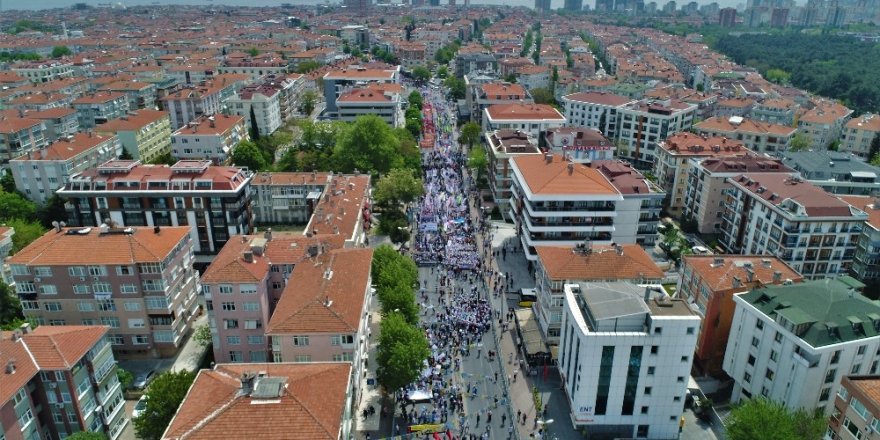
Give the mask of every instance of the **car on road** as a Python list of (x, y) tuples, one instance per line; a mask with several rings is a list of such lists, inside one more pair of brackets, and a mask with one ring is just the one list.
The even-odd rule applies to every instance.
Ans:
[(144, 389), (152, 380), (156, 374), (155, 370), (150, 370), (150, 371), (137, 375), (135, 379), (132, 384), (132, 387), (136, 389)]
[(146, 409), (147, 397), (146, 395), (143, 395), (137, 402), (132, 412), (132, 419), (139, 417)]

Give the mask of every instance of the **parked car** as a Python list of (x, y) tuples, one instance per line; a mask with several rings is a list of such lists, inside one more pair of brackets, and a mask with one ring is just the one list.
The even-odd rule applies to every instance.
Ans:
[(137, 375), (133, 383), (132, 382), (132, 387), (136, 389), (144, 389), (152, 380), (155, 376), (155, 370), (149, 370), (151, 371)]
[(143, 395), (137, 402), (132, 412), (132, 419), (139, 417), (143, 413), (146, 408), (147, 396)]

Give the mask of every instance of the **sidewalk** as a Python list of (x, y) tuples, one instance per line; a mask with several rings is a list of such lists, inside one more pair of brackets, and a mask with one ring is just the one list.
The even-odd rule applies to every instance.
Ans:
[[(354, 430), (358, 435), (354, 438), (363, 438), (368, 433), (374, 438), (380, 438), (382, 398), (381, 389), (376, 381), (375, 360), (378, 347), (378, 338), (380, 331), (381, 314), (379, 310), (371, 310), (369, 327), (370, 335), (366, 341), (368, 345), (367, 354), (367, 367), (364, 374), (357, 379), (357, 389), (360, 390), (359, 399), (356, 403), (356, 412), (352, 415)], [(375, 409), (375, 414), (364, 418), (362, 413), (371, 406)], [(368, 380), (373, 380), (373, 385), (368, 384)], [(374, 298), (374, 303), (379, 302)]]

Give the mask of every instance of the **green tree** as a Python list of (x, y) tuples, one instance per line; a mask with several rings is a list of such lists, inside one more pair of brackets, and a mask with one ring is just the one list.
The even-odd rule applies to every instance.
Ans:
[(393, 169), (381, 177), (375, 185), (373, 195), (376, 205), (380, 207), (392, 209), (398, 209), (401, 205), (413, 202), (424, 193), (422, 180), (414, 175), (413, 171), (408, 169)]
[(5, 171), (0, 179), (0, 189), (5, 192), (10, 193), (15, 193), (17, 189), (14, 177), (11, 171)]
[(169, 153), (165, 153), (154, 158), (148, 162), (149, 164), (160, 165), (171, 165), (175, 164), (178, 160), (172, 156), (170, 152)]
[(382, 290), (378, 295), (383, 315), (386, 316), (392, 313), (398, 313), (403, 316), (407, 323), (411, 325), (418, 325), (419, 315), (419, 307), (416, 302), (415, 294), (412, 287), (402, 283), (398, 283), (394, 285)]
[(120, 383), (123, 390), (128, 389), (134, 381), (134, 375), (127, 370), (121, 368), (117, 368), (117, 377)]
[(466, 91), (466, 86), (464, 80), (457, 78), (453, 76), (448, 76), (444, 82), (444, 84), (449, 90), (450, 95), (455, 99), (464, 99)]
[(448, 75), (448, 70), (447, 66), (441, 66), (437, 68), (436, 76), (439, 78), (446, 78)]
[(414, 108), (420, 111), (423, 109), (423, 98), (420, 92), (415, 90), (409, 94), (408, 98), (409, 108)]
[(421, 121), (414, 119), (407, 119), (405, 124), (405, 128), (414, 136), (418, 136), (421, 132), (422, 128), (422, 124)]
[(250, 138), (256, 142), (260, 137), (260, 133), (254, 108), (255, 107), (251, 106), (249, 111), (250, 131)]
[(301, 105), (302, 113), (306, 115), (311, 115), (315, 108), (317, 103), (318, 97), (316, 92), (312, 90), (306, 90), (301, 96)]
[(383, 174), (394, 168), (399, 168), (403, 163), (403, 159), (394, 153), (398, 150), (400, 142), (389, 125), (379, 117), (375, 115), (358, 116), (353, 124), (345, 129), (339, 136), (333, 152), (333, 160), (337, 166), (337, 170), (346, 173), (351, 173), (356, 169), (362, 172), (374, 174)]
[(195, 329), (193, 333), (193, 340), (197, 342), (200, 346), (205, 347), (212, 345), (213, 341), (211, 331), (209, 325), (205, 324)]
[(52, 51), (51, 54), (51, 58), (60, 58), (64, 56), (68, 56), (72, 55), (72, 51), (66, 46), (55, 46)]
[(65, 221), (67, 218), (67, 213), (65, 207), (65, 200), (56, 194), (52, 194), (42, 207), (38, 208), (38, 216), (42, 225), (47, 229), (52, 227), (52, 222), (57, 221)]
[(806, 150), (810, 147), (811, 143), (810, 138), (805, 134), (801, 132), (797, 132), (793, 137), (790, 143), (789, 151), (801, 151)]
[(423, 83), (429, 81), (431, 78), (431, 73), (426, 67), (422, 66), (416, 66), (412, 71), (412, 76), (415, 81)]
[(36, 205), (25, 198), (20, 194), (16, 192), (5, 192), (0, 192), (0, 221), (5, 221), (11, 219), (31, 219), (36, 218)]
[(402, 284), (412, 288), (418, 283), (418, 269), (415, 263), (411, 258), (401, 255), (392, 247), (388, 245), (380, 245), (374, 252), (374, 258), (371, 267), (371, 272), (374, 283), (378, 291)]
[(138, 438), (145, 440), (159, 440), (171, 421), (197, 375), (193, 371), (181, 370), (176, 372), (165, 372), (156, 377), (144, 393), (147, 397), (145, 411), (137, 418), (133, 419), (136, 434)]
[(782, 405), (761, 397), (747, 400), (732, 409), (725, 423), (725, 429), (728, 439), (733, 440), (811, 440), (821, 438), (826, 426), (826, 421), (820, 411), (810, 412), (803, 410), (789, 411)]
[(24, 317), (18, 296), (4, 283), (0, 282), (0, 325), (4, 330), (8, 329), (12, 329), (19, 326), (23, 321)]
[[(870, 145), (869, 150), (867, 157), (871, 158), (873, 162), (873, 160), (880, 151), (880, 133), (877, 133), (873, 138)], [(6, 187), (5, 182), (2, 186)]]
[(119, 157), (120, 160), (132, 160), (134, 159), (132, 155), (129, 152), (129, 151), (123, 148), (122, 152)]
[(288, 148), (280, 158), (274, 167), (275, 171), (283, 172), (288, 171), (298, 171), (301, 169), (300, 158), (301, 151), (296, 148)]
[(779, 84), (784, 84), (788, 83), (791, 77), (791, 74), (781, 69), (770, 69), (766, 72), (765, 76), (767, 80)]
[(480, 148), (472, 148), (468, 156), (468, 167), (475, 171), (478, 180), (482, 177), (488, 165), (488, 160), (486, 152)]
[(503, 80), (509, 83), (514, 84), (517, 82), (517, 78), (515, 74), (513, 73), (509, 73)]
[(877, 153), (873, 155), (870, 161), (870, 164), (874, 166), (880, 166), (880, 153)]
[(460, 131), (460, 135), (459, 142), (467, 145), (471, 147), (480, 141), (481, 133), (481, 127), (475, 122), (466, 122), (462, 127)]
[(13, 246), (11, 254), (14, 254), (42, 236), (46, 231), (38, 221), (30, 221), (19, 218), (4, 221), (8, 227), (14, 228), (15, 232), (12, 238)]
[(69, 440), (107, 440), (107, 436), (105, 434), (98, 432), (78, 431), (66, 437)]
[(551, 105), (555, 103), (555, 98), (550, 90), (546, 88), (536, 88), (529, 91), (533, 99), (536, 104), (546, 104)]
[(251, 47), (247, 52), (249, 56), (254, 57), (258, 56), (260, 53), (260, 51), (255, 47)]
[(302, 62), (297, 65), (296, 70), (295, 68), (296, 73), (302, 74), (306, 74), (318, 69), (324, 65), (318, 61), (308, 60)]
[(409, 324), (401, 314), (393, 312), (382, 318), (377, 357), (377, 380), (389, 394), (417, 379), (421, 372), (424, 362), (430, 354), (430, 348), (424, 332), (418, 328)]
[(252, 171), (261, 171), (268, 168), (268, 164), (263, 153), (255, 143), (250, 141), (242, 141), (233, 151), (231, 158), (232, 163), (237, 166), (246, 167)]

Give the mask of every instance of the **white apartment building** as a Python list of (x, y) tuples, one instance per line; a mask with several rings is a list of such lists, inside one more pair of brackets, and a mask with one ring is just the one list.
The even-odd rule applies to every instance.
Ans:
[[(650, 168), (655, 161), (656, 147), (658, 143), (675, 133), (689, 130), (692, 125), (698, 106), (673, 99), (665, 100), (644, 100), (626, 105), (618, 110), (618, 126), (617, 137), (621, 142), (618, 152), (619, 158), (630, 160), (639, 168)], [(624, 153), (623, 148), (628, 149)]]
[(25, 62), (16, 64), (11, 67), (11, 71), (16, 73), (34, 83), (43, 83), (64, 78), (70, 78), (75, 75), (72, 63), (66, 62), (56, 62), (35, 61), (31, 62)]
[(532, 97), (522, 85), (503, 82), (497, 82), (493, 81), (478, 86), (470, 87), (473, 96), (471, 100), (473, 106), (469, 108), (474, 121), (482, 126), (482, 120), (485, 109), (492, 105), (501, 104), (524, 103), (529, 104), (534, 102)]
[(269, 136), (281, 126), (282, 122), (280, 102), (280, 91), (271, 84), (260, 84), (242, 88), (237, 95), (227, 101), (228, 107), (233, 114), (244, 117), (250, 127), (251, 110), (252, 108), (260, 136)]
[[(400, 93), (396, 90), (387, 90), (382, 89), (383, 84), (376, 84), (363, 88), (356, 88), (343, 93), (337, 98), (338, 120), (352, 122), (359, 116), (368, 115), (376, 115), (393, 127), (403, 126), (404, 122), (403, 118)], [(398, 87), (395, 83), (390, 86)]]
[(613, 143), (598, 130), (589, 128), (562, 127), (549, 129), (544, 134), (545, 145), (548, 152), (556, 154), (563, 154), (571, 161), (580, 163), (601, 160), (614, 160), (616, 149)]
[(873, 114), (865, 114), (847, 121), (843, 129), (839, 151), (853, 153), (867, 160), (873, 159), (868, 157), (871, 144), (875, 137), (880, 136), (880, 116)]
[(748, 254), (752, 255), (765, 254), (775, 255), (799, 272), (807, 279), (819, 279), (847, 272), (852, 263), (861, 232), (869, 215), (797, 176), (783, 173), (763, 173), (759, 174), (742, 174), (729, 180), (733, 187), (725, 191), (724, 209), (720, 240), (721, 245), (730, 253)]
[(542, 104), (535, 104), (518, 103), (514, 104), (502, 104), (490, 105), (484, 110), (482, 126), (484, 132), (506, 129), (520, 130), (527, 133), (533, 137), (539, 138), (543, 132), (549, 129), (561, 127), (566, 124), (566, 119), (560, 112), (550, 105)]
[(822, 100), (816, 103), (815, 107), (806, 112), (798, 118), (797, 126), (799, 132), (804, 134), (811, 140), (810, 147), (817, 150), (824, 150), (840, 137), (845, 124), (849, 119), (854, 111), (836, 102)]
[(42, 121), (38, 119), (24, 118), (7, 118), (0, 116), (0, 162), (5, 163), (23, 154), (43, 148), (48, 144), (46, 133), (46, 124)]
[(250, 139), (244, 116), (219, 114), (212, 116), (203, 116), (189, 123), (187, 127), (183, 127), (175, 131), (171, 137), (172, 156), (181, 160), (194, 160), (205, 159), (210, 160), (215, 164), (226, 164), (236, 146), (242, 141)]
[(495, 203), (499, 208), (503, 216), (508, 216), (508, 205), (511, 194), (511, 181), (512, 173), (510, 167), (510, 158), (526, 155), (536, 155), (541, 154), (537, 140), (523, 131), (517, 130), (504, 129), (485, 133), (485, 141), (484, 145), (487, 152), (489, 173), (488, 180), (490, 189)]
[(575, 428), (585, 428), (596, 438), (626, 438), (673, 439), (679, 436), (679, 421), (683, 410), (700, 320), (684, 300), (670, 298), (663, 293), (651, 291), (662, 288), (618, 282), (589, 284), (583, 283), (565, 285), (562, 337), (559, 349), (559, 370), (571, 410), (571, 421)]
[(570, 126), (596, 129), (610, 139), (615, 138), (617, 133), (618, 111), (625, 106), (637, 102), (630, 98), (606, 92), (591, 91), (570, 94), (562, 97), (561, 102), (565, 116)]
[(737, 402), (747, 398), (764, 396), (791, 409), (819, 410), (828, 416), (831, 412), (843, 375), (876, 374), (880, 354), (880, 306), (858, 292), (865, 285), (850, 277), (841, 277), (795, 284), (769, 286), (734, 295), (735, 310), (722, 369), (735, 381), (731, 401)]
[(752, 120), (737, 116), (733, 116), (728, 118), (718, 117), (709, 118), (695, 125), (694, 129), (701, 135), (710, 136), (721, 136), (740, 142), (752, 151), (763, 153), (773, 153), (788, 150), (792, 139), (797, 131), (795, 127), (774, 124)]
[(208, 82), (203, 86), (188, 86), (162, 98), (165, 110), (170, 114), (172, 129), (177, 129), (185, 125), (190, 121), (204, 115), (212, 115), (221, 112), (224, 97), (233, 92), (235, 87), (232, 81), (221, 80)]
[[(64, 138), (51, 144), (43, 149), (29, 153), (10, 161), (10, 167), (18, 190), (22, 191), (30, 200), (42, 206), (59, 188), (66, 184), (70, 176), (118, 157), (122, 152), (122, 146), (118, 136), (103, 136), (96, 134), (78, 133), (68, 138)], [(61, 221), (66, 219), (55, 219)]]

